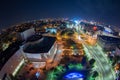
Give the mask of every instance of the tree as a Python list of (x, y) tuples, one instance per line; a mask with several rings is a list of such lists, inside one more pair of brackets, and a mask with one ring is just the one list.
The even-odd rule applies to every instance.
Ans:
[(96, 71), (94, 71), (92, 77), (96, 78), (98, 76), (98, 72)]
[(91, 59), (89, 62), (90, 66), (90, 68), (93, 68), (94, 67), (95, 59)]
[(89, 62), (90, 65), (93, 65), (95, 63), (95, 59), (91, 59)]
[(56, 80), (54, 79), (58, 77), (56, 76), (54, 71), (52, 71), (48, 73), (47, 80)]

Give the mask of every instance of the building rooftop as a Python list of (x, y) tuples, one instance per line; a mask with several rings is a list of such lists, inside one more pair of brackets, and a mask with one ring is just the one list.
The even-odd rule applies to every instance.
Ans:
[(42, 38), (42, 35), (32, 35), (32, 36), (28, 38), (26, 42), (30, 42), (38, 40)]
[(102, 39), (104, 41), (115, 43), (120, 43), (120, 38), (112, 37), (111, 36), (99, 35), (98, 37)]
[(56, 37), (52, 37), (44, 36), (42, 41), (41, 41), (38, 43), (33, 44), (31, 45), (32, 44), (28, 45), (27, 46), (24, 50), (24, 52), (29, 53), (47, 53), (51, 48), (56, 40)]

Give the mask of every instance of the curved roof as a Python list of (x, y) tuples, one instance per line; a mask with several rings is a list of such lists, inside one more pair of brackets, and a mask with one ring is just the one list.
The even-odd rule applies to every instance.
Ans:
[(104, 41), (115, 43), (120, 43), (120, 38), (113, 37), (107, 36), (105, 36), (101, 35), (103, 36), (99, 35), (99, 39), (100, 38)]
[(45, 36), (43, 40), (39, 42), (34, 44), (30, 44), (25, 47), (24, 52), (29, 53), (33, 53), (31, 54), (36, 53), (47, 53), (51, 48), (56, 40), (56, 37), (49, 37)]
[(38, 40), (42, 38), (42, 35), (35, 35), (37, 34), (33, 35), (32, 36), (28, 38), (26, 42), (30, 42)]

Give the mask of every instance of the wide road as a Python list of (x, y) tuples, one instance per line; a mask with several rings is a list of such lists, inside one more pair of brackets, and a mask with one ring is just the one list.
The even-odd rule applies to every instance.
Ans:
[(99, 46), (100, 45), (94, 46), (89, 46), (85, 44), (84, 45), (84, 46), (86, 49), (88, 53), (89, 54), (96, 60), (96, 64), (94, 65), (96, 65), (96, 69), (100, 74), (100, 78), (98, 79), (103, 80), (115, 80), (116, 76), (115, 78), (115, 73), (110, 63), (109, 62), (108, 58), (107, 57), (104, 52), (103, 52)]
[[(89, 46), (83, 39), (79, 40), (82, 42), (84, 49), (86, 53), (89, 58), (94, 58), (96, 60), (95, 69), (97, 72), (98, 70), (99, 76), (96, 80), (115, 80), (116, 79), (116, 75), (114, 70), (113, 70), (112, 66), (109, 62), (109, 60), (105, 53), (105, 51), (104, 53), (102, 49), (98, 44), (95, 46)], [(84, 33), (81, 29), (78, 31), (78, 35), (79, 33), (84, 34)]]

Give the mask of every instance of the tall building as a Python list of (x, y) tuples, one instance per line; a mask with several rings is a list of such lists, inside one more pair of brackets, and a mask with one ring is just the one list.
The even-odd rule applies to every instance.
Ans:
[(30, 42), (28, 42), (21, 47), (21, 51), (27, 60), (31, 61), (33, 64), (34, 65), (38, 67), (40, 67), (40, 64), (44, 64), (45, 66), (45, 63), (48, 59), (52, 61), (54, 57), (54, 56), (56, 53), (57, 49), (56, 38), (55, 37), (51, 37), (45, 36), (36, 41)]
[(98, 44), (103, 48), (101, 49), (108, 51), (115, 50), (116, 46), (120, 45), (120, 38), (113, 37), (109, 36), (102, 35), (98, 35), (98, 41), (97, 39)]
[[(0, 73), (0, 80), (2, 80), (5, 76), (5, 74), (11, 74), (12, 76), (16, 76), (15, 75), (19, 69), (23, 64), (25, 62), (23, 56), (20, 51), (19, 49), (17, 52), (13, 53), (14, 54), (10, 56), (9, 54), (10, 54), (9, 52), (8, 56), (4, 56), (2, 59), (2, 61), (1, 60), (0, 62), (2, 62), (2, 68), (1, 66)], [(7, 54), (6, 53), (6, 55), (7, 55)], [(8, 80), (9, 80), (9, 79), (8, 78)]]
[[(7, 48), (7, 50), (8, 52), (5, 52), (7, 53), (9, 52), (10, 53), (8, 54), (3, 53), (5, 54), (1, 56), (0, 57), (0, 80), (3, 80), (4, 77), (4, 80), (11, 80), (9, 76), (8, 75), (8, 74), (12, 74), (10, 75), (15, 76), (18, 71), (25, 62), (27, 60), (29, 60), (31, 63), (32, 61), (32, 63), (35, 68), (39, 68), (43, 66), (43, 67), (45, 66), (47, 61), (51, 61), (50, 62), (54, 59), (54, 57), (57, 51), (57, 48), (56, 37), (51, 37), (45, 36), (43, 37), (39, 36), (39, 37), (37, 36), (37, 38), (40, 38), (38, 39), (37, 40), (36, 37), (33, 37), (34, 38), (36, 39), (33, 39), (30, 38), (30, 42), (29, 40), (23, 45), (19, 48), (19, 45), (18, 48), (14, 46), (13, 48), (15, 49), (12, 50), (11, 48), (8, 50)], [(10, 51), (9, 50), (11, 50), (13, 51)], [(7, 77), (6, 75), (7, 74)]]

